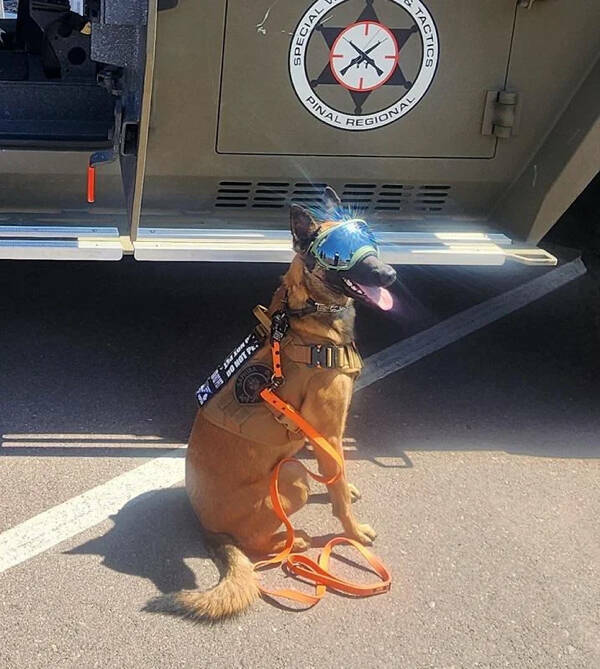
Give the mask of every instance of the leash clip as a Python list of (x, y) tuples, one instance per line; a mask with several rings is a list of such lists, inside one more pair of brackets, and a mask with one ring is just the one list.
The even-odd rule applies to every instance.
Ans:
[(270, 381), (269, 389), (273, 391), (278, 389), (279, 388), (283, 385), (285, 381), (285, 377), (281, 376), (277, 376), (273, 374)]
[(289, 320), (286, 311), (276, 311), (271, 318), (271, 330), (270, 334), (271, 338), (271, 343), (276, 342), (281, 342), (285, 337), (289, 329)]

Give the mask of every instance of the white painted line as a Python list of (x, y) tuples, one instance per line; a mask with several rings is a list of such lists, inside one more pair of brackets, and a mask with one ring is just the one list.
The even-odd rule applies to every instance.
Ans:
[(171, 447), (181, 445), (177, 443), (165, 442), (162, 437), (155, 435), (114, 434), (96, 433), (45, 433), (41, 434), (37, 433), (6, 433), (1, 435), (3, 439), (16, 440), (37, 440), (66, 441), (71, 442), (75, 441), (80, 442), (82, 446), (87, 442), (104, 442), (109, 441), (128, 442), (133, 441), (144, 444), (149, 441), (151, 445), (158, 442), (165, 447)]
[(45, 551), (59, 543), (104, 521), (109, 515), (117, 513), (127, 502), (149, 490), (170, 487), (184, 478), (184, 464), (185, 446), (165, 451), (161, 457), (155, 458), (142, 465), (42, 513), (0, 534), (0, 573)]
[[(118, 512), (125, 503), (150, 490), (170, 487), (184, 478), (184, 447), (164, 451), (161, 456), (42, 513), (0, 534), (0, 573), (39, 554), (103, 521), (110, 515)], [(364, 371), (356, 385), (356, 390), (360, 390), (483, 327), (546, 295), (585, 273), (585, 266), (579, 258), (519, 287), (451, 317), (426, 331), (415, 335), (367, 358)]]
[(410, 365), (426, 356), (443, 348), (544, 296), (586, 273), (586, 266), (579, 258), (522, 285), (459, 313), (422, 332), (418, 333), (375, 354), (366, 359), (364, 369), (355, 386), (355, 392), (391, 374)]

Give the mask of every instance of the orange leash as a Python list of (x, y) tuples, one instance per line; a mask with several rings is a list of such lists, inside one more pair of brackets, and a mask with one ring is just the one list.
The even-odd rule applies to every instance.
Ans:
[[(289, 571), (315, 584), (316, 591), (313, 595), (290, 589), (272, 590), (259, 586), (262, 593), (270, 596), (287, 598), (311, 606), (320, 601), (328, 588), (359, 597), (363, 597), (387, 592), (391, 585), (391, 577), (385, 565), (365, 547), (355, 540), (341, 536), (330, 540), (324, 548), (317, 562), (301, 554), (291, 554), (295, 536), (294, 529), (284, 509), (279, 495), (278, 484), (280, 468), (288, 462), (298, 462), (312, 478), (326, 485), (331, 485), (337, 481), (344, 470), (343, 458), (325, 437), (321, 434), (290, 405), (279, 398), (271, 388), (264, 388), (260, 394), (262, 399), (293, 422), (305, 435), (315, 448), (324, 451), (336, 464), (336, 473), (330, 478), (313, 473), (295, 458), (287, 458), (278, 463), (273, 471), (270, 483), (270, 495), (274, 511), (286, 528), (286, 544), (278, 554), (265, 560), (255, 563), (254, 569), (258, 570), (266, 566), (280, 563)], [(333, 547), (345, 543), (356, 548), (381, 579), (377, 584), (360, 584), (337, 577), (329, 571), (329, 562)], [(274, 385), (283, 381), (280, 356), (279, 342), (274, 341), (272, 347), (274, 370)]]

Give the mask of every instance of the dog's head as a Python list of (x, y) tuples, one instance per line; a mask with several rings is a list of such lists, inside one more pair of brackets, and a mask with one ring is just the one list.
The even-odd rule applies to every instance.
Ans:
[(326, 216), (324, 220), (319, 220), (303, 207), (294, 204), (291, 208), (290, 222), (294, 248), (304, 265), (304, 281), (309, 294), (315, 301), (334, 302), (343, 295), (386, 310), (392, 309), (393, 297), (386, 288), (396, 281), (396, 273), (394, 269), (380, 260), (377, 245), (372, 233), (365, 222), (359, 219), (343, 218), (339, 196), (328, 186), (325, 191), (324, 200)]

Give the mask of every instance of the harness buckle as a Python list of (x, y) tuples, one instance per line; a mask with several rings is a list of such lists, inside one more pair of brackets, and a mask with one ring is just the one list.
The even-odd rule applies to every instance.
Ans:
[(338, 366), (338, 351), (337, 347), (330, 347), (326, 345), (313, 345), (311, 348), (311, 359), (309, 367), (334, 368)]

